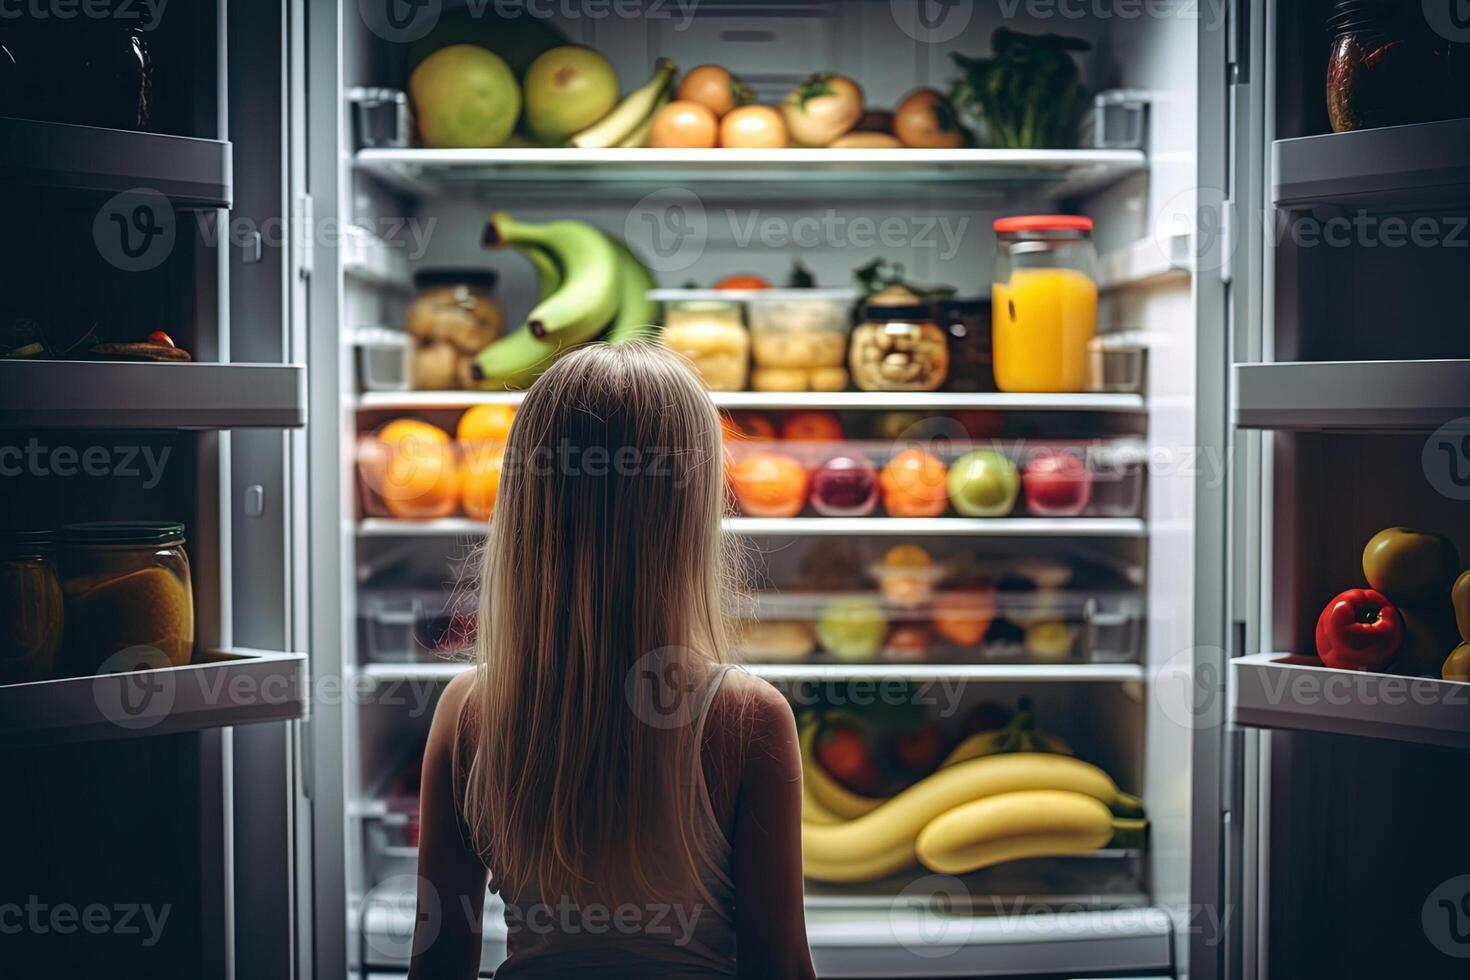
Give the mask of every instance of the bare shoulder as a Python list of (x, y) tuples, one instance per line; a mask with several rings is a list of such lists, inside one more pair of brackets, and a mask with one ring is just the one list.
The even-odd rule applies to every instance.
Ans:
[(737, 669), (728, 672), (722, 684), (720, 695), (713, 706), (710, 720), (719, 730), (715, 737), (738, 756), (746, 767), (770, 760), (782, 760), (796, 756), (797, 733), (792, 708), (784, 696), (770, 683), (746, 671)]
[(447, 766), (452, 772), (463, 748), (467, 735), (466, 708), (473, 705), (472, 695), (475, 689), (477, 671), (471, 668), (456, 676), (444, 687), (436, 704), (425, 753), (426, 765), (435, 764)]

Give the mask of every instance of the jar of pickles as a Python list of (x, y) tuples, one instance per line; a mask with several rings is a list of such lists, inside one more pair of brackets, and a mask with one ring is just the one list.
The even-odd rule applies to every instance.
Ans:
[(949, 366), (948, 338), (918, 295), (901, 286), (891, 286), (870, 297), (863, 314), (864, 320), (853, 331), (849, 353), (849, 363), (853, 380), (858, 388), (868, 391), (935, 391), (945, 383)]
[(665, 325), (660, 337), (663, 344), (688, 358), (710, 391), (739, 391), (744, 389), (749, 375), (750, 355), (750, 337), (743, 322), (741, 303), (728, 299), (685, 299), (666, 302)]
[(1002, 392), (1080, 392), (1088, 386), (1089, 344), (1096, 334), (1097, 308), (1096, 255), (1091, 236), (1093, 224), (1090, 218), (1067, 215), (1035, 215), (1003, 218), (993, 222), (998, 237), (992, 288), (993, 363), (996, 386)]
[(0, 531), (0, 685), (48, 679), (52, 676), (62, 637), (63, 621), (62, 591), (51, 553), (51, 535), (44, 531)]
[(185, 665), (192, 659), (195, 635), (191, 577), (182, 524), (170, 522), (104, 522), (69, 525), (62, 530), (62, 584), (68, 628), (62, 657), (62, 672), (75, 676), (92, 675), (112, 657), (125, 650), (138, 650), (140, 666)]

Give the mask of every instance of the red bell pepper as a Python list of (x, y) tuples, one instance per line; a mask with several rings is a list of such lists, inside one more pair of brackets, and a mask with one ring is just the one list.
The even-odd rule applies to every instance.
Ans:
[(1403, 640), (1404, 634), (1403, 622), (1399, 612), (1383, 594), (1371, 589), (1353, 589), (1342, 592), (1329, 602), (1320, 615), (1316, 625), (1315, 640), (1318, 655), (1325, 664), (1333, 668), (1369, 671), (1380, 670), (1392, 661)]

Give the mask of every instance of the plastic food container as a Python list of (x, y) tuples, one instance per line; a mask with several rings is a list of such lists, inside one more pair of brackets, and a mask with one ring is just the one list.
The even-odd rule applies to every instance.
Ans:
[[(479, 480), (493, 480), (498, 491), (499, 472), (490, 473), (491, 460), (479, 451), (470, 459), (444, 429), (417, 419), (399, 419), (359, 439), (356, 452), (362, 516), (408, 519), (435, 519), (457, 514), (466, 495), (477, 492)], [(473, 469), (466, 461), (484, 464)]]
[(752, 388), (767, 391), (841, 391), (848, 386), (846, 363), (851, 306), (858, 296), (856, 290), (840, 289), (743, 290), (739, 295), (745, 303), (751, 335), (754, 370)]
[(63, 633), (63, 595), (57, 570), (51, 556), (52, 542), (50, 532), (40, 531), (0, 532), (0, 685), (48, 679), (53, 675)]
[(404, 391), (409, 389), (411, 371), (410, 360), (411, 345), (407, 334), (402, 331), (379, 326), (357, 327), (353, 334), (353, 342), (357, 352), (358, 373), (361, 389), (365, 391)]
[(477, 611), (472, 593), (448, 593), (444, 590), (405, 588), (376, 587), (362, 592), (359, 601), (359, 628), (362, 647), (370, 662), (432, 662), (463, 654), (473, 643)]
[(1141, 515), (1147, 454), (1143, 444), (1130, 441), (1119, 442), (1094, 444), (1088, 450), (1088, 468), (1092, 481), (1091, 497), (1089, 509), (1093, 515), (1107, 517), (1132, 517)]
[(689, 298), (691, 291), (650, 291), (649, 298), (665, 302), (665, 324), (660, 336), (661, 343), (689, 359), (710, 391), (739, 391), (745, 388), (749, 376), (750, 336), (743, 323), (741, 303), (728, 298)]
[(1095, 392), (1136, 393), (1143, 391), (1147, 347), (1133, 334), (1118, 333), (1095, 336), (1088, 344), (1088, 389)]
[[(62, 582), (67, 626), (60, 673), (71, 676), (92, 675), (105, 665), (109, 672), (145, 667), (180, 666), (191, 662), (195, 636), (191, 577), (181, 522), (107, 522), (69, 525), (63, 529)], [(115, 658), (124, 651), (137, 662), (123, 664)]]
[(949, 338), (932, 318), (930, 311), (911, 293), (904, 297), (887, 297), (886, 290), (873, 298), (865, 308), (862, 322), (853, 331), (849, 359), (854, 382), (858, 388), (868, 391), (935, 391), (945, 383), (949, 368)]
[(991, 296), (995, 384), (1003, 392), (1074, 392), (1086, 390), (1088, 379), (1088, 345), (1096, 335), (1097, 293), (1095, 278), (1096, 254), (1091, 238), (1093, 224), (1090, 218), (1065, 215), (1035, 215), (999, 219), (993, 224), (998, 237)]

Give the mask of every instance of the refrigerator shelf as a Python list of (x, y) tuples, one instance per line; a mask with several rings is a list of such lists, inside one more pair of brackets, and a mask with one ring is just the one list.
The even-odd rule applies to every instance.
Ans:
[(961, 184), (991, 188), (1001, 192), (1039, 191), (1052, 200), (1089, 194), (1148, 168), (1146, 154), (1137, 150), (878, 149), (668, 149), (490, 148), (482, 149), (364, 149), (355, 154), (355, 168), (402, 193), (425, 198), (460, 187), (515, 185), (517, 194), (535, 186), (622, 187), (635, 194), (670, 184), (711, 183), (769, 198), (774, 183), (796, 183), (809, 193), (850, 194), (855, 187), (868, 186), (873, 194), (891, 195), (893, 185)]
[[(1142, 414), (1146, 408), (1142, 395), (1119, 393), (1066, 393), (1042, 394), (939, 392), (710, 392), (711, 399), (718, 408), (734, 410), (820, 409), (836, 411), (859, 410), (885, 411), (889, 410), (952, 411), (975, 410), (1057, 412), (1102, 412), (1124, 414)], [(423, 391), (377, 391), (362, 393), (357, 403), (360, 410), (456, 410), (480, 404), (520, 405), (525, 392)]]
[(102, 195), (131, 191), (148, 191), (163, 195), (175, 208), (228, 208), (232, 206), (232, 147), (230, 142), (15, 118), (0, 117), (0, 183)]
[(0, 418), (6, 428), (165, 429), (294, 428), (305, 425), (307, 410), (305, 367), (293, 364), (120, 362), (0, 359)]
[[(956, 517), (910, 518), (873, 517), (855, 518), (764, 518), (734, 517), (723, 520), (725, 531), (748, 536), (813, 536), (830, 535), (851, 536), (1056, 537), (1102, 537), (1139, 538), (1147, 535), (1145, 521), (1137, 518), (968, 518)], [(364, 518), (356, 524), (359, 537), (478, 537), (485, 533), (487, 524), (471, 519), (454, 517), (429, 520), (404, 520), (388, 518)]]
[[(744, 669), (771, 682), (872, 680), (881, 679), (920, 681), (969, 680), (985, 682), (1068, 682), (1116, 683), (1146, 680), (1146, 673), (1142, 665), (1126, 663), (990, 664), (890, 664), (820, 664), (744, 664)], [(360, 668), (361, 676), (373, 682), (419, 681), (446, 682), (471, 667), (466, 662), (436, 661), (415, 663), (369, 663)]]
[(306, 656), (299, 653), (282, 653), (240, 648), (205, 651), (187, 666), (69, 678), (0, 686), (0, 737), (6, 745), (68, 743), (173, 734), (259, 722), (304, 718), (307, 703)]
[(1470, 749), (1470, 683), (1328, 668), (1315, 658), (1277, 652), (1242, 656), (1231, 661), (1230, 706), (1233, 723), (1243, 726), (1329, 733)]
[(1272, 148), (1272, 197), (1276, 207), (1303, 208), (1325, 203), (1340, 203), (1361, 206), (1443, 206), (1470, 201), (1470, 118), (1456, 119), (1321, 135), (1276, 141)]
[[(1032, 900), (1011, 898), (997, 915), (957, 915), (911, 907), (842, 910), (807, 906), (806, 919), (809, 944), (818, 975), (863, 978), (904, 976), (949, 977), (1085, 976), (1126, 973), (1138, 977), (1172, 975), (1173, 920), (1167, 910), (1147, 905), (1083, 910), (1049, 896)], [(368, 966), (404, 970), (409, 960), (416, 906), (411, 895), (375, 889), (359, 904), (357, 920)], [(498, 964), (505, 956), (505, 930), (500, 903), (492, 896), (487, 899), (482, 936), (482, 964)]]
[(1240, 428), (1362, 431), (1431, 429), (1470, 413), (1470, 359), (1438, 360), (1245, 363), (1234, 365), (1236, 405), (1235, 423)]

